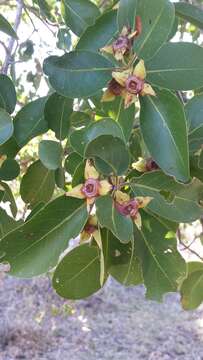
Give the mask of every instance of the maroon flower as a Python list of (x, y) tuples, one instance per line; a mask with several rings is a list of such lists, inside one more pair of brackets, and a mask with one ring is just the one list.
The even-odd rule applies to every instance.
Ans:
[(147, 160), (146, 165), (146, 171), (151, 171), (159, 169), (159, 167), (156, 163), (152, 158), (151, 158)]
[(91, 178), (87, 179), (81, 190), (81, 191), (86, 197), (87, 198), (93, 198), (97, 196), (98, 196), (99, 192), (99, 188), (100, 184), (98, 180), (96, 179)]
[(114, 41), (112, 45), (113, 49), (113, 52), (116, 53), (118, 51), (122, 51), (125, 55), (130, 50), (132, 45), (131, 44), (130, 38), (129, 40), (127, 36), (121, 36), (116, 40)]
[(126, 88), (129, 93), (137, 95), (141, 93), (143, 91), (144, 87), (144, 80), (134, 75), (132, 75), (128, 77), (126, 81)]
[(135, 199), (131, 199), (131, 200), (121, 203), (123, 204), (116, 202), (115, 204), (116, 208), (120, 214), (121, 214), (125, 216), (129, 216), (133, 218), (138, 214), (139, 206), (139, 204), (137, 200)]
[(114, 79), (113, 79), (109, 82), (108, 86), (108, 90), (113, 94), (116, 96), (120, 96), (121, 95), (124, 88), (125, 87), (123, 87)]

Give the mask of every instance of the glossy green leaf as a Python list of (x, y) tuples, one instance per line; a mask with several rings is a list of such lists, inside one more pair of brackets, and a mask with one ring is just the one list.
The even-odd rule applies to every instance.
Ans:
[(185, 107), (186, 119), (187, 119), (189, 136), (189, 141), (190, 151), (192, 152), (196, 151), (201, 148), (203, 141), (203, 94), (200, 94), (195, 96), (190, 100), (189, 100)]
[(49, 128), (54, 131), (56, 138), (60, 140), (64, 140), (67, 137), (70, 126), (70, 116), (72, 113), (73, 101), (70, 99), (64, 97), (56, 93), (53, 93), (49, 98), (46, 103), (44, 112), (45, 116), (45, 120), (47, 121), (48, 125)]
[(203, 69), (202, 65), (203, 57), (203, 48), (195, 44), (191, 43), (183, 42), (178, 43), (168, 43), (162, 46), (158, 52), (153, 58), (146, 62), (147, 74), (147, 80), (153, 84), (165, 88), (177, 90), (188, 90), (195, 89), (199, 88), (203, 86)]
[(141, 261), (144, 281), (147, 291), (146, 298), (161, 301), (164, 294), (168, 292), (176, 292), (179, 284), (186, 274), (186, 269), (185, 262), (177, 250), (177, 244), (175, 234), (173, 235), (170, 228), (158, 218), (142, 213), (142, 218), (143, 224), (141, 232), (135, 226), (135, 240), (138, 250), (138, 254)]
[(5, 182), (0, 182), (0, 187), (4, 189), (4, 193), (2, 198), (1, 201), (6, 203), (7, 201), (9, 204), (9, 205), (11, 212), (14, 217), (17, 215), (17, 207), (14, 196), (13, 195), (12, 191), (8, 184), (4, 183)]
[[(136, 196), (149, 196), (154, 199), (149, 203), (148, 208), (150, 210), (154, 213), (162, 217), (170, 220), (176, 222), (181, 222), (185, 223), (194, 221), (198, 219), (202, 216), (203, 212), (203, 208), (199, 205), (199, 201), (202, 199), (203, 193), (203, 189), (202, 184), (198, 181), (194, 181), (188, 185), (182, 185), (178, 183), (171, 177), (166, 176), (166, 175), (159, 171), (147, 173), (138, 178), (133, 178), (131, 187), (133, 191)], [(165, 196), (168, 192), (170, 197)]]
[(14, 136), (13, 136), (8, 140), (4, 143), (4, 144), (0, 146), (0, 155), (6, 155), (7, 157), (14, 158), (20, 149), (20, 147), (18, 145)]
[(151, 155), (156, 162), (162, 169), (166, 173), (173, 176), (178, 180), (184, 182), (189, 181), (189, 157), (187, 133), (185, 116), (183, 106), (177, 98), (177, 97), (167, 90), (157, 91), (157, 97), (150, 97), (150, 96), (141, 98), (141, 112), (140, 117), (142, 134), (146, 145)]
[(48, 130), (48, 125), (44, 117), (44, 112), (45, 104), (47, 100), (47, 97), (42, 97), (25, 105), (17, 114), (14, 120), (14, 135), (18, 145), (21, 147), (25, 145), (29, 141), (36, 136), (42, 134)]
[(173, 25), (170, 32), (168, 37), (168, 41), (170, 41), (175, 36), (177, 31), (178, 31), (179, 21), (179, 19), (176, 15), (173, 23)]
[(0, 14), (0, 31), (5, 33), (10, 36), (16, 39), (18, 39), (18, 38), (16, 33), (10, 24), (3, 15)]
[(87, 147), (85, 151), (85, 158), (98, 158), (104, 161), (109, 167), (111, 174), (115, 174), (119, 176), (124, 174), (127, 170), (129, 165), (129, 153), (127, 148), (123, 141), (110, 135), (104, 135), (97, 138), (90, 143)]
[(68, 155), (65, 161), (65, 167), (66, 171), (70, 174), (73, 174), (75, 171), (77, 167), (83, 160), (83, 159), (77, 152), (73, 152), (69, 155)]
[(69, 240), (77, 236), (83, 227), (87, 220), (88, 214), (87, 215), (86, 205), (83, 201), (62, 196), (56, 199), (43, 208), (38, 212), (28, 221), (10, 233), (1, 240), (0, 245), (0, 255), (2, 263), (3, 261), (10, 263), (11, 269), (10, 274), (19, 277), (24, 277), (28, 278), (42, 274), (46, 272), (55, 266), (61, 253), (66, 249)]
[(60, 143), (55, 141), (49, 140), (42, 140), (39, 145), (39, 157), (42, 163), (47, 169), (51, 170), (55, 170), (59, 168), (61, 164), (62, 156), (62, 151), (63, 151)]
[(6, 110), (7, 112), (11, 114), (14, 111), (16, 103), (16, 92), (13, 83), (9, 77), (3, 74), (0, 74), (0, 108), (2, 108)]
[(66, 178), (65, 180), (65, 171), (63, 167), (58, 167), (60, 168), (56, 169), (55, 174), (55, 182), (58, 188), (62, 189), (66, 191), (65, 182)]
[[(2, 239), (7, 233), (11, 232), (11, 231), (19, 226), (20, 226), (20, 222), (15, 220), (6, 213), (6, 211), (1, 208), (0, 209), (0, 239)], [(0, 264), (2, 261), (1, 256), (0, 258)]]
[(117, 112), (116, 120), (119, 124), (122, 129), (126, 142), (128, 142), (131, 135), (132, 130), (135, 122), (135, 108), (134, 104), (126, 109), (124, 108), (124, 104), (123, 100), (121, 100), (118, 113)]
[(81, 36), (81, 35), (85, 30), (88, 26), (90, 26), (94, 24), (96, 19), (100, 14), (98, 7), (90, 1), (88, 0), (63, 0), (62, 3), (62, 15), (64, 19), (66, 24), (76, 35)]
[(190, 262), (187, 264), (188, 268), (188, 273), (186, 278), (183, 282), (180, 290), (181, 296), (181, 301), (182, 305), (185, 310), (192, 310), (197, 308), (203, 301), (203, 264), (200, 262)]
[(9, 158), (5, 160), (0, 168), (0, 180), (9, 181), (14, 179), (19, 175), (20, 171), (20, 167), (17, 161), (13, 159), (9, 159)]
[(0, 145), (4, 144), (8, 139), (10, 139), (14, 131), (12, 118), (10, 116), (4, 109), (0, 108)]
[(43, 166), (43, 165), (39, 160), (30, 165), (26, 173), (23, 177), (21, 182), (20, 191), (21, 196), (24, 202), (29, 204), (32, 206), (36, 205), (39, 202), (47, 202), (51, 199), (55, 186), (54, 171), (50, 170)]
[(98, 219), (99, 222), (102, 227), (106, 227), (108, 229), (123, 243), (129, 243), (133, 238), (133, 223), (131, 219), (122, 215), (116, 210), (111, 196), (107, 195), (108, 196), (103, 196), (98, 198), (96, 201), (96, 212)]
[(72, 98), (78, 98), (91, 96), (104, 87), (111, 78), (111, 72), (113, 65), (111, 62), (101, 55), (87, 51), (74, 51), (59, 57), (53, 55), (44, 60), (44, 72), (49, 78), (50, 83), (55, 90), (60, 94)]
[(117, 26), (117, 12), (113, 10), (114, 11), (110, 11), (103, 14), (96, 20), (95, 24), (86, 29), (84, 33), (81, 37), (76, 47), (76, 49), (81, 50), (85, 50), (96, 51), (100, 49), (113, 40), (118, 31)]
[(203, 11), (198, 7), (192, 4), (186, 3), (182, 3), (176, 3), (175, 6), (175, 10), (177, 15), (187, 21), (193, 24), (201, 29), (203, 29)]
[(134, 29), (136, 12), (138, 0), (120, 0), (118, 13), (118, 17), (117, 17), (119, 32), (121, 32), (124, 26), (131, 27), (129, 28)]
[(100, 260), (99, 249), (96, 247), (91, 247), (87, 244), (75, 248), (65, 256), (59, 264), (55, 271), (53, 279), (53, 286), (58, 294), (63, 297), (69, 299), (80, 299), (85, 298), (91, 295), (99, 290), (101, 286), (100, 283)]
[(137, 15), (140, 16), (142, 23), (142, 31), (138, 38), (137, 37), (134, 43), (134, 49), (140, 58), (148, 59), (155, 55), (155, 54), (166, 41), (167, 40), (173, 24), (175, 15), (174, 5), (169, 0), (138, 0)]
[(78, 128), (90, 125), (90, 124), (92, 121), (92, 120), (89, 114), (81, 111), (74, 111), (71, 115), (70, 119), (71, 121), (71, 125), (72, 127), (77, 129)]
[(116, 279), (119, 282), (125, 286), (139, 285), (143, 282), (141, 264), (137, 256), (136, 251), (136, 244), (134, 239), (127, 244), (122, 244), (110, 231), (106, 230), (102, 231), (102, 235), (103, 245), (105, 252), (104, 254), (105, 264), (110, 275)]

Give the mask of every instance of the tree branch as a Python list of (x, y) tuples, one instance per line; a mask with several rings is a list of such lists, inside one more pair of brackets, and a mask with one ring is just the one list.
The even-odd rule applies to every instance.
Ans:
[[(11, 37), (8, 44), (7, 51), (4, 63), (2, 67), (2, 71), (0, 71), (4, 74), (7, 74), (9, 66), (12, 60), (13, 56), (12, 54), (14, 45), (15, 43), (15, 39), (12, 37)], [(17, 5), (15, 22), (13, 28), (15, 31), (16, 33), (20, 24), (23, 8), (23, 0), (15, 0), (17, 1)]]

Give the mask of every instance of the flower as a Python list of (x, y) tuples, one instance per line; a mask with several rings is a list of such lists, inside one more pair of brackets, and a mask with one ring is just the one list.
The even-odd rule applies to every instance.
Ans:
[(88, 220), (80, 236), (80, 242), (83, 242), (88, 240), (93, 236), (95, 235), (98, 230), (98, 226), (97, 217), (94, 215), (90, 215)]
[(140, 17), (136, 17), (136, 29), (132, 33), (130, 27), (124, 26), (121, 32), (118, 37), (113, 43), (106, 46), (101, 49), (101, 51), (114, 55), (116, 60), (119, 61), (123, 61), (124, 57), (124, 56), (129, 55), (133, 46), (134, 38), (138, 36), (141, 32), (142, 26)]
[(70, 191), (67, 192), (66, 195), (71, 197), (75, 197), (81, 199), (86, 199), (87, 203), (88, 211), (90, 207), (94, 202), (96, 197), (101, 196), (103, 196), (109, 193), (112, 189), (112, 185), (106, 180), (99, 180), (99, 174), (95, 168), (91, 163), (87, 160), (85, 167), (85, 178), (86, 180), (84, 184), (80, 184), (75, 187)]
[(139, 209), (145, 207), (149, 204), (152, 199), (151, 197), (140, 197), (132, 198), (127, 194), (120, 191), (116, 191), (115, 194), (115, 207), (120, 214), (127, 217), (131, 217), (134, 222), (139, 229), (141, 229), (142, 223), (141, 219), (141, 215), (139, 213)]
[(159, 169), (159, 167), (156, 163), (152, 158), (144, 159), (140, 157), (139, 157), (137, 162), (136, 162), (132, 164), (132, 168), (140, 172), (147, 172)]

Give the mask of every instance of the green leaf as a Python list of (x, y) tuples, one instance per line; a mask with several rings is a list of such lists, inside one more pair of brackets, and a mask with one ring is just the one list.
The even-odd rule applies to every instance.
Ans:
[(4, 183), (5, 182), (0, 182), (0, 187), (3, 187), (4, 189), (4, 194), (2, 199), (0, 200), (3, 202), (9, 202), (10, 209), (13, 216), (15, 217), (17, 214), (17, 206), (15, 200), (15, 199), (11, 190), (8, 184)]
[(88, 126), (92, 121), (90, 115), (84, 112), (78, 111), (73, 111), (71, 117), (71, 126), (76, 129), (81, 127)]
[(125, 138), (126, 142), (128, 142), (131, 135), (132, 130), (135, 122), (135, 108), (134, 104), (126, 109), (124, 108), (124, 104), (123, 100), (121, 100), (118, 113), (116, 119), (121, 127)]
[(195, 96), (190, 100), (189, 100), (185, 107), (186, 119), (187, 119), (189, 136), (189, 140), (190, 152), (192, 152), (196, 151), (201, 148), (203, 140), (203, 94), (200, 94)]
[(102, 227), (106, 227), (108, 229), (123, 243), (129, 243), (133, 238), (133, 224), (131, 218), (122, 215), (116, 210), (111, 196), (107, 195), (108, 196), (103, 196), (98, 198), (96, 201), (96, 212), (98, 219), (99, 222)]
[(69, 240), (76, 237), (84, 226), (88, 216), (85, 203), (77, 199), (73, 199), (63, 196), (56, 199), (43, 208), (38, 212), (29, 220), (15, 230), (11, 232), (0, 241), (0, 256), (2, 262), (6, 261), (10, 264), (11, 268), (10, 274), (19, 277), (24, 277), (28, 278), (42, 274), (46, 272), (55, 266), (61, 253), (66, 249)]
[(0, 180), (9, 181), (14, 179), (19, 175), (20, 171), (20, 167), (17, 161), (13, 159), (9, 159), (9, 158), (5, 160), (0, 168)]
[(6, 110), (7, 112), (11, 114), (14, 111), (16, 103), (16, 92), (13, 83), (9, 77), (3, 74), (0, 74), (0, 108), (2, 108)]
[(113, 10), (114, 11), (110, 11), (103, 14), (96, 20), (95, 24), (86, 29), (86, 30), (81, 37), (76, 47), (77, 50), (84, 50), (97, 51), (113, 40), (118, 31), (117, 26), (117, 12)]
[(94, 24), (96, 19), (100, 14), (98, 7), (90, 1), (88, 0), (63, 0), (62, 3), (62, 15), (64, 19), (66, 24), (76, 35), (81, 36), (81, 35), (86, 29), (88, 27)]
[(83, 159), (77, 152), (73, 152), (67, 156), (65, 162), (65, 168), (68, 173), (72, 175), (75, 171), (77, 167), (83, 160)]
[(129, 165), (129, 153), (127, 147), (121, 139), (114, 137), (110, 135), (103, 135), (90, 142), (86, 148), (85, 153), (85, 158), (98, 158), (104, 161), (109, 167), (109, 175), (114, 174), (119, 176), (124, 174), (127, 170)]
[(177, 97), (167, 90), (157, 91), (157, 97), (141, 97), (141, 112), (140, 117), (142, 134), (146, 145), (151, 155), (156, 162), (162, 169), (165, 172), (170, 175), (175, 176), (177, 180), (184, 182), (189, 182), (189, 157), (187, 133), (185, 116), (183, 106), (177, 98)]
[(0, 108), (0, 145), (4, 144), (8, 139), (10, 139), (14, 131), (12, 118), (10, 116), (4, 109)]
[(178, 43), (168, 43), (162, 46), (159, 51), (153, 58), (146, 62), (147, 74), (147, 80), (153, 84), (165, 88), (176, 90), (188, 90), (195, 89), (199, 88), (203, 86), (203, 69), (202, 65), (203, 57), (203, 48), (195, 44), (191, 43), (183, 42)]
[(49, 78), (50, 83), (55, 90), (60, 94), (72, 98), (81, 98), (91, 96), (104, 87), (111, 78), (111, 73), (113, 65), (111, 62), (101, 55), (87, 51), (74, 51), (59, 57), (53, 55), (44, 60), (44, 72)]
[(3, 17), (0, 13), (0, 31), (5, 33), (10, 36), (16, 39), (18, 39), (16, 32), (15, 32), (9, 23), (6, 19), (7, 18)]
[(56, 93), (53, 93), (48, 99), (46, 103), (44, 111), (45, 119), (47, 121), (48, 125), (49, 128), (54, 131), (56, 138), (60, 140), (64, 140), (67, 137), (70, 126), (70, 115), (72, 114), (73, 102), (72, 100), (64, 97)]
[(25, 105), (17, 114), (14, 120), (14, 135), (18, 145), (21, 147), (25, 145), (29, 141), (33, 138), (47, 131), (48, 127), (47, 123), (44, 118), (44, 110), (45, 104), (47, 100), (47, 97), (42, 97)]
[(199, 160), (200, 160), (199, 156), (194, 156), (190, 158), (191, 175), (192, 177), (196, 177), (198, 179), (202, 182), (203, 182), (203, 169), (199, 167)]
[(188, 268), (188, 272), (187, 277), (183, 282), (180, 290), (181, 296), (181, 301), (182, 305), (185, 310), (192, 310), (197, 308), (203, 301), (203, 264), (200, 262), (190, 262), (187, 264)]
[(21, 183), (20, 189), (20, 193), (22, 198), (25, 203), (29, 203), (32, 207), (39, 202), (47, 202), (51, 199), (55, 186), (54, 171), (50, 170), (43, 166), (43, 165), (39, 160), (30, 165), (26, 173), (23, 177)]
[(18, 152), (20, 149), (20, 148), (17, 144), (16, 140), (14, 136), (13, 136), (8, 140), (7, 140), (4, 144), (0, 146), (0, 155), (6, 155), (6, 156), (11, 158), (15, 157)]
[(167, 40), (173, 24), (175, 15), (174, 5), (167, 0), (139, 0), (137, 10), (137, 16), (140, 16), (142, 23), (142, 31), (140, 35), (136, 39), (134, 45), (134, 49), (136, 53), (141, 58), (145, 60), (150, 58), (154, 56), (155, 54), (166, 41)]
[(84, 128), (78, 130), (73, 132), (70, 136), (70, 142), (72, 147), (82, 156), (84, 155), (85, 149), (87, 145), (98, 137), (102, 135), (111, 135), (115, 137), (119, 138), (124, 141), (124, 135), (120, 126), (113, 120), (109, 118), (99, 120), (89, 125), (88, 127)]
[(171, 230), (158, 218), (142, 213), (142, 218), (143, 224), (141, 232), (135, 226), (135, 240), (138, 250), (138, 254), (142, 264), (144, 283), (147, 289), (146, 296), (149, 299), (161, 301), (164, 294), (168, 292), (176, 292), (180, 281), (186, 276), (186, 269), (185, 262), (177, 250), (177, 244), (175, 234), (172, 236)]
[(61, 167), (59, 168), (55, 171), (55, 182), (58, 188), (65, 190), (66, 190), (65, 185), (65, 173), (64, 168)]
[(179, 19), (176, 15), (173, 23), (173, 25), (170, 32), (168, 37), (168, 41), (170, 41), (175, 36), (177, 31), (178, 31), (179, 21)]
[(84, 244), (74, 249), (65, 256), (59, 264), (55, 271), (53, 279), (53, 286), (57, 293), (61, 296), (68, 299), (82, 299), (87, 297), (98, 291), (101, 287), (100, 282), (100, 259), (99, 250), (97, 247), (89, 246), (88, 244)]
[(136, 0), (120, 0), (118, 13), (117, 20), (118, 24), (119, 32), (121, 32), (124, 26), (130, 27), (133, 31), (135, 24), (135, 20), (137, 5), (138, 1)]
[(61, 164), (62, 156), (62, 152), (63, 150), (60, 143), (55, 141), (49, 140), (42, 140), (39, 145), (39, 157), (42, 163), (47, 169), (51, 170), (55, 170), (59, 168)]
[[(6, 211), (1, 208), (0, 209), (0, 239), (1, 239), (8, 233), (19, 226), (20, 224), (20, 222), (15, 220), (6, 213)], [(3, 262), (0, 255), (0, 263), (2, 263)]]
[(136, 244), (134, 239), (127, 244), (122, 244), (110, 231), (106, 230), (107, 231), (102, 231), (102, 235), (103, 245), (104, 249), (106, 249), (104, 256), (105, 260), (105, 265), (110, 275), (116, 279), (119, 282), (125, 286), (129, 286), (142, 284), (143, 282), (141, 264), (137, 256), (136, 251)]
[(175, 6), (175, 10), (177, 15), (187, 21), (193, 24), (201, 29), (203, 29), (203, 11), (198, 7), (188, 3), (176, 3)]
[[(192, 222), (198, 219), (202, 216), (203, 212), (203, 208), (199, 206), (199, 202), (202, 198), (203, 194), (203, 189), (202, 184), (198, 181), (194, 181), (188, 185), (182, 185), (178, 183), (171, 177), (166, 176), (166, 175), (159, 171), (152, 171), (154, 172), (147, 173), (137, 178), (133, 178), (131, 187), (133, 191), (136, 196), (149, 196), (153, 198), (153, 199), (149, 204), (147, 208), (154, 213), (160, 216), (175, 222), (184, 222), (182, 223)], [(172, 196), (168, 198), (164, 196), (168, 191)]]

